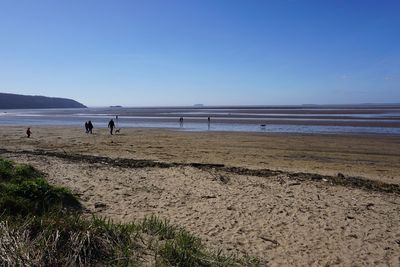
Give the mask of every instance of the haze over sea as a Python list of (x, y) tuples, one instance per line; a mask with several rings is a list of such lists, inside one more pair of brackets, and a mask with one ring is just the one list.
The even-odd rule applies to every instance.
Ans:
[[(218, 131), (276, 133), (327, 134), (365, 134), (400, 135), (400, 105), (356, 105), (324, 106), (304, 105), (302, 106), (240, 106), (230, 107), (226, 106), (198, 107), (142, 107), (138, 108), (108, 107), (102, 107), (82, 109), (46, 109), (0, 110), (0, 125), (37, 126), (56, 126), (83, 127), (85, 121), (91, 120), (96, 128), (105, 128), (110, 119), (116, 120), (117, 128), (165, 128), (186, 131)], [(185, 119), (182, 126), (178, 123), (181, 116)], [(211, 117), (208, 125), (207, 117)]]

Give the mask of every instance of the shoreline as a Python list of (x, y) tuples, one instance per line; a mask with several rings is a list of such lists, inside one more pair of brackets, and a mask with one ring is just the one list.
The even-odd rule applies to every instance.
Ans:
[[(164, 126), (166, 127), (158, 126), (127, 126), (122, 124), (114, 129), (135, 130), (164, 131), (203, 133), (229, 133), (271, 135), (278, 135), (282, 136), (287, 135), (312, 135), (319, 136), (317, 135), (326, 136), (360, 136), (393, 137), (400, 137), (400, 128), (384, 127), (369, 127), (347, 126), (335, 126), (333, 124), (331, 130), (322, 128), (327, 126), (318, 125), (286, 124), (269, 124), (269, 129), (267, 124), (265, 128), (261, 128), (261, 126), (254, 125), (254, 127), (250, 129), (212, 129), (215, 124), (208, 130), (204, 125), (204, 129), (200, 128), (190, 127), (184, 126), (182, 129), (177, 126)], [(59, 125), (51, 124), (20, 124), (0, 124), (0, 128), (24, 128), (28, 127), (43, 128), (58, 128), (79, 129), (84, 128), (75, 124), (66, 124)], [(291, 126), (318, 127), (314, 130), (308, 129), (308, 131), (304, 130), (291, 129), (281, 130), (272, 127), (277, 127), (281, 126), (284, 127)], [(107, 122), (95, 122), (95, 129), (107, 129)], [(374, 128), (379, 129), (391, 129), (394, 131), (382, 132), (377, 132), (373, 130)], [(343, 131), (343, 127), (348, 127), (347, 131)], [(246, 123), (240, 123), (243, 125), (251, 125)], [(349, 129), (353, 129), (355, 131), (349, 131)], [(327, 131), (322, 131), (323, 129)]]
[[(164, 131), (173, 133), (214, 134), (223, 134), (242, 135), (244, 134), (262, 136), (273, 136), (277, 137), (294, 136), (312, 136), (319, 137), (317, 136), (332, 137), (356, 137), (395, 138), (399, 138), (399, 134), (387, 133), (365, 133), (351, 132), (343, 133), (339, 132), (335, 133), (315, 132), (278, 132), (258, 131), (250, 132), (246, 131), (202, 130), (192, 129), (188, 128), (168, 127), (163, 128), (161, 127), (115, 127), (115, 130), (119, 128), (125, 131), (131, 132), (132, 131), (139, 131), (160, 132)], [(41, 129), (72, 129), (78, 132), (84, 133), (84, 128), (76, 125), (29, 125), (30, 128)], [(27, 126), (23, 125), (0, 125), (0, 129), (17, 129), (24, 135)], [(96, 124), (93, 135), (96, 135), (96, 130), (100, 130), (104, 135), (104, 131), (110, 132), (105, 122), (100, 127)]]
[[(384, 105), (373, 106), (367, 105), (346, 105), (342, 106), (323, 106), (309, 107), (305, 106), (287, 107), (215, 107), (163, 107), (115, 108), (107, 107), (67, 110), (69, 109), (45, 110), (11, 110), (0, 113), (0, 125), (19, 126), (48, 126), (57, 125), (67, 127), (79, 127), (86, 121), (90, 120), (99, 128), (105, 127), (110, 119), (114, 118), (122, 128), (135, 128), (170, 129), (181, 130), (179, 120), (183, 118), (183, 131), (208, 131), (241, 132), (313, 133), (322, 134), (332, 133), (337, 134), (376, 134), (400, 136), (400, 106), (388, 107)], [(210, 117), (210, 124), (207, 123)]]
[[(400, 119), (397, 117), (389, 118), (374, 118), (340, 117), (321, 117), (297, 116), (299, 117), (281, 116), (276, 117), (270, 116), (266, 117), (248, 116), (243, 117), (221, 116), (210, 116), (211, 120), (211, 124), (215, 123), (220, 124), (256, 124), (265, 123), (273, 125), (277, 124), (298, 125), (345, 126), (362, 127), (395, 127), (400, 128)], [(119, 122), (123, 123), (132, 122), (146, 122), (159, 123), (163, 122), (174, 123), (179, 126), (179, 116), (125, 116), (119, 115)], [(83, 122), (86, 120), (103, 121), (105, 122), (116, 117), (112, 115), (108, 115), (84, 114), (84, 116), (74, 116), (70, 115), (60, 116), (61, 120), (67, 118), (74, 122)], [(16, 125), (21, 125), (18, 123), (27, 122), (29, 117), (32, 122), (36, 122), (33, 118), (39, 118), (43, 120), (38, 123), (46, 123), (46, 119), (50, 122), (57, 121), (58, 116), (54, 115), (23, 116), (0, 116), (0, 117), (15, 121)], [(193, 116), (187, 115), (185, 116), (180, 116), (184, 118), (184, 122), (199, 123), (207, 124), (207, 115), (199, 116)], [(22, 118), (27, 120), (16, 123)], [(0, 124), (2, 126), (7, 126), (4, 124)], [(63, 122), (69, 122), (67, 120)]]

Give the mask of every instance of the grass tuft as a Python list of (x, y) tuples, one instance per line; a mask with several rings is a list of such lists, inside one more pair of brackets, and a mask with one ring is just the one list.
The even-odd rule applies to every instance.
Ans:
[(32, 167), (27, 165), (21, 165), (13, 164), (11, 161), (0, 159), (0, 211), (4, 214), (25, 216), (29, 214), (39, 215), (51, 211), (60, 211), (66, 209), (80, 210), (81, 206), (79, 200), (66, 188), (54, 186), (50, 185), (42, 176), (43, 174)]
[(160, 240), (170, 239), (174, 238), (178, 229), (178, 228), (171, 224), (166, 220), (163, 220), (153, 215), (152, 216), (144, 218), (141, 224), (141, 227), (142, 231), (150, 235), (156, 235), (158, 236)]
[(173, 266), (210, 266), (211, 262), (209, 262), (207, 255), (205, 252), (204, 247), (200, 239), (196, 237), (185, 231), (181, 230), (176, 234), (174, 239), (166, 241), (160, 250), (160, 254), (162, 259), (164, 263), (167, 263)]

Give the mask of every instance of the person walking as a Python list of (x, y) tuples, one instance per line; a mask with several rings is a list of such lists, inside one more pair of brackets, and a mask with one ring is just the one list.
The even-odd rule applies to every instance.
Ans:
[(89, 132), (89, 128), (87, 120), (85, 123), (85, 131), (87, 135)]
[(28, 127), (26, 131), (27, 137), (28, 138), (30, 138), (31, 133), (32, 133), (29, 127)]
[(113, 131), (115, 126), (115, 124), (113, 120), (114, 119), (111, 119), (108, 124), (108, 128), (110, 128), (110, 134), (113, 135)]

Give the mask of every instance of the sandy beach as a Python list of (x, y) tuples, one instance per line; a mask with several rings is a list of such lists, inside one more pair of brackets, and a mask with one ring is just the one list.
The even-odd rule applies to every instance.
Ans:
[(351, 135), (300, 135), (259, 133), (181, 132), (165, 130), (135, 129), (122, 129), (120, 134), (110, 136), (106, 129), (95, 129), (94, 135), (86, 135), (82, 129), (57, 127), (32, 127), (32, 138), (25, 138), (23, 127), (0, 127), (0, 156), (20, 162), (31, 164), (49, 175), (47, 179), (52, 183), (68, 187), (80, 197), (87, 213), (110, 217), (116, 221), (129, 221), (155, 214), (187, 229), (198, 235), (211, 247), (219, 248), (228, 253), (259, 257), (264, 266), (400, 266), (400, 138), (395, 136)]

